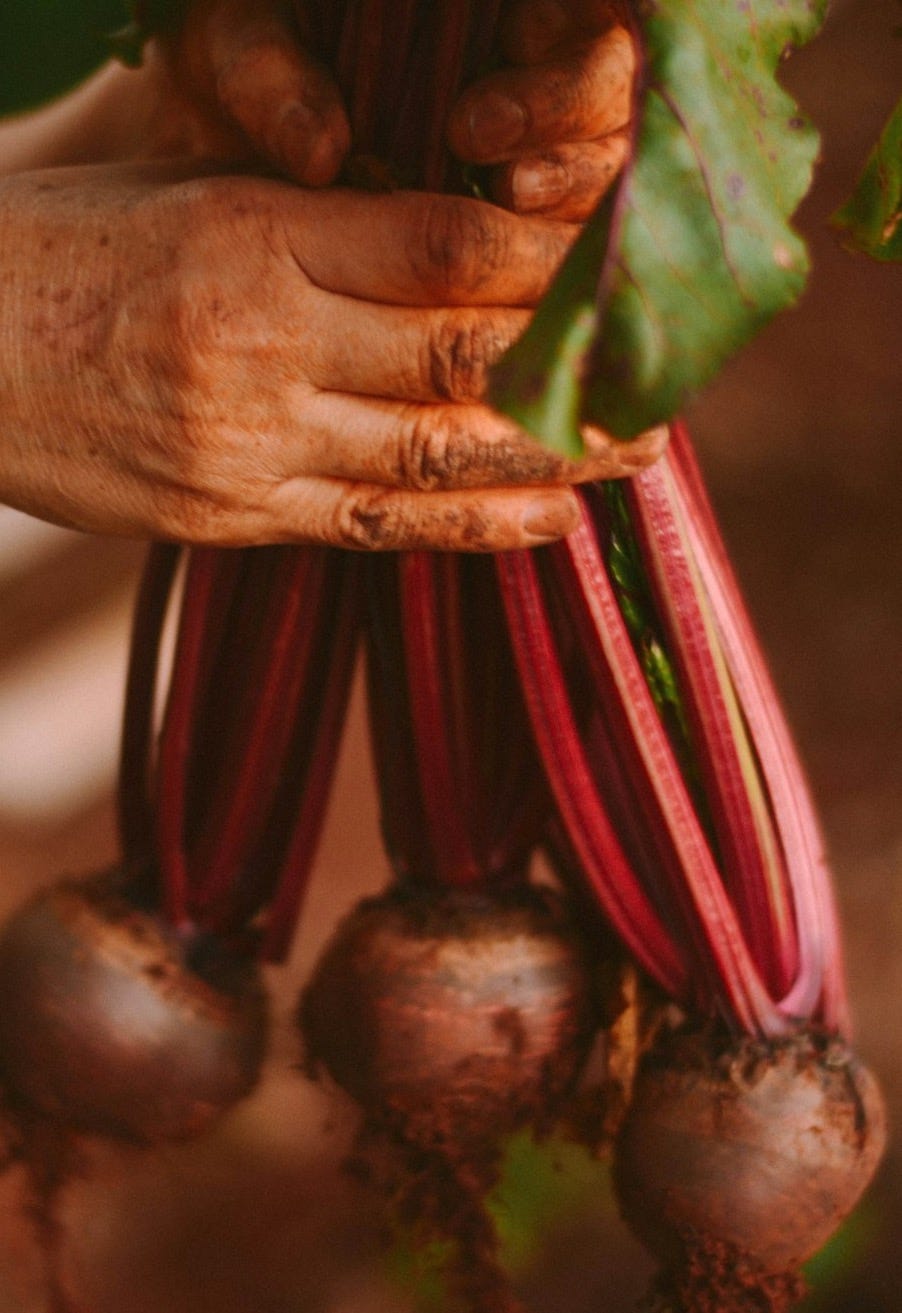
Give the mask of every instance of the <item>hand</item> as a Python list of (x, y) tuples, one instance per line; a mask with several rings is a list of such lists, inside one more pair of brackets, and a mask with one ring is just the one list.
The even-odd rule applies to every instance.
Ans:
[(509, 64), (466, 89), (453, 111), (448, 130), (450, 148), (464, 162), (491, 167), (491, 192), (497, 202), (520, 213), (578, 222), (589, 217), (627, 158), (636, 59), (632, 39), (624, 27), (613, 20), (611, 0), (512, 0), (501, 27), (501, 52)]
[[(491, 166), (492, 194), (499, 203), (520, 212), (579, 222), (590, 214), (626, 159), (635, 58), (631, 37), (612, 17), (611, 0), (510, 0), (501, 28), (501, 52), (509, 65), (468, 88), (453, 111), (447, 132), (451, 148), (463, 162)], [(166, 67), (183, 95), (182, 118), (193, 106), (193, 133), (180, 147), (221, 158), (262, 157), (281, 174), (309, 187), (334, 182), (349, 146), (349, 127), (332, 78), (303, 50), (298, 33), (273, 0), (195, 0), (178, 36), (152, 49), (150, 57)]]
[(95, 531), (234, 545), (282, 541), (336, 544), (343, 547), (499, 550), (546, 542), (571, 530), (577, 514), (572, 482), (631, 472), (654, 458), (663, 444), (660, 432), (626, 445), (591, 431), (588, 459), (574, 464), (544, 450), (480, 402), (487, 368), (522, 330), (574, 236), (569, 224), (516, 217), (480, 201), (417, 194), (361, 195), (338, 190), (311, 192), (254, 178), (183, 179), (169, 166), (64, 170), (20, 175), (0, 186), (4, 280), (0, 285), (0, 412), (4, 417), (0, 498), (42, 517)]

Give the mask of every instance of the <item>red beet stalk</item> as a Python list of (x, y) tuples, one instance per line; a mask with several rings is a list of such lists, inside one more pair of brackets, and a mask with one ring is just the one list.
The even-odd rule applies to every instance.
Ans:
[(678, 431), (667, 457), (632, 482), (619, 506), (598, 487), (583, 490), (583, 524), (566, 542), (544, 553), (501, 556), (498, 566), (520, 674), (567, 841), (607, 916), (638, 961), (671, 995), (698, 1012), (723, 1015), (741, 1030), (775, 1037), (805, 1020), (839, 1031), (847, 1025), (835, 914), (815, 818), (791, 742), (715, 527), (683, 429)]
[(387, 846), (398, 877), (476, 889), (523, 878), (532, 852), (541, 840), (549, 805), (520, 690), (512, 676), (513, 661), (492, 565), (485, 558), (423, 553), (407, 553), (368, 560), (367, 662), (372, 738)]
[(179, 605), (177, 635), (156, 754), (159, 650), (172, 571), (171, 560), (158, 548), (152, 553), (135, 620), (120, 786), (123, 841), (129, 870), (158, 872), (156, 897), (170, 924), (240, 939), (253, 928), (269, 958), (287, 951), (325, 810), (356, 651), (356, 564), (353, 557), (323, 549), (267, 548), (236, 551), (197, 548), (189, 554)]

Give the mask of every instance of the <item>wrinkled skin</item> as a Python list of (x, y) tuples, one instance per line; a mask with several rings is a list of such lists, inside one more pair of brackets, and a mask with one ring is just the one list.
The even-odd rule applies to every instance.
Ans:
[[(514, 218), (482, 202), (402, 194), (367, 196), (310, 190), (333, 180), (348, 147), (346, 119), (331, 81), (305, 54), (300, 37), (275, 4), (238, 0), (200, 0), (182, 31), (152, 49), (138, 74), (111, 67), (59, 106), (0, 130), (0, 219), (4, 256), (0, 277), (1, 400), (8, 437), (0, 474), (1, 499), (48, 519), (90, 530), (234, 545), (268, 541), (328, 543), (349, 547), (496, 550), (550, 541), (576, 524), (575, 481), (633, 473), (658, 455), (664, 440), (658, 432), (625, 446), (596, 431), (587, 434), (587, 459), (576, 464), (548, 455), (482, 403), (488, 368), (522, 330), (575, 235), (575, 227), (608, 183), (622, 154), (632, 68), (632, 47), (601, 4), (524, 0), (509, 7), (502, 44), (509, 64), (464, 93), (449, 123), (449, 144), (462, 158), (492, 167), (497, 198), (521, 212)], [(261, 159), (308, 190), (257, 177), (222, 177), (223, 161)], [(198, 164), (123, 166), (113, 162), (187, 152), (220, 161), (200, 179)], [(96, 160), (94, 168), (35, 171)]]

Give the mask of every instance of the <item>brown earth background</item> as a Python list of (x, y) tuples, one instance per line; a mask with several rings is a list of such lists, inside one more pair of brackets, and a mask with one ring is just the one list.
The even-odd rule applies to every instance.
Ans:
[[(835, 5), (823, 37), (788, 63), (785, 78), (824, 134), (824, 156), (816, 186), (799, 219), (812, 244), (816, 272), (802, 305), (773, 325), (693, 407), (691, 417), (727, 536), (804, 754), (827, 830), (844, 916), (859, 1048), (882, 1078), (896, 1125), (902, 1123), (902, 879), (902, 271), (842, 253), (824, 221), (846, 194), (902, 83), (902, 6), (895, 0), (846, 0)], [(67, 1267), (90, 1313), (402, 1313), (413, 1307), (376, 1255), (376, 1221), (371, 1204), (337, 1170), (349, 1133), (349, 1113), (299, 1077), (287, 1014), (320, 944), (344, 908), (385, 880), (363, 726), (358, 698), (297, 950), (288, 968), (273, 974), (277, 1013), (272, 1059), (261, 1092), (204, 1143), (151, 1156), (89, 1144), (83, 1174), (66, 1191)], [(109, 798), (129, 601), (141, 548), (34, 529), (10, 514), (0, 526), (0, 911), (60, 873), (95, 869), (116, 851)], [(618, 1224), (602, 1181), (585, 1188), (554, 1187), (541, 1209), (540, 1237), (519, 1242), (518, 1282), (536, 1313), (601, 1313), (630, 1309), (648, 1278), (645, 1258)], [(810, 1309), (842, 1313), (899, 1313), (902, 1306), (902, 1163), (893, 1143), (877, 1185), (820, 1267)], [(23, 1178), (13, 1169), (0, 1178), (0, 1313), (36, 1313), (42, 1306), (40, 1263), (22, 1215)]]

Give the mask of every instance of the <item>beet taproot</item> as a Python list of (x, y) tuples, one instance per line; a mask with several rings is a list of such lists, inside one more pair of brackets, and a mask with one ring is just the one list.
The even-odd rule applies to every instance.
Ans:
[(135, 906), (116, 879), (63, 882), (37, 894), (12, 916), (0, 932), (0, 1074), (11, 1102), (29, 1116), (49, 1119), (64, 1127), (150, 1143), (184, 1139), (201, 1133), (226, 1109), (250, 1092), (258, 1076), (266, 1039), (264, 994), (255, 969), (212, 941), (177, 934), (158, 917)]
[(366, 1109), (391, 1109), (400, 1116), (417, 1118), (436, 1135), (482, 1136), (503, 1133), (524, 1118), (555, 1105), (572, 1085), (586, 1055), (596, 1025), (581, 940), (554, 900), (527, 889), (502, 898), (455, 891), (395, 892), (361, 904), (338, 929), (302, 999), (299, 1017), (310, 1063), (321, 1066)]
[(580, 1073), (597, 1025), (594, 996), (581, 937), (558, 899), (522, 885), (504, 894), (444, 889), (426, 884), (400, 887), (358, 906), (337, 930), (300, 1002), (299, 1017), (310, 1070), (323, 1070), (361, 1105), (362, 1121), (349, 1169), (386, 1202), (391, 1221), (412, 1228), (420, 1244), (439, 1239), (448, 1305), (470, 1313), (523, 1313), (499, 1260), (497, 1232), (484, 1204), (500, 1175), (505, 1138), (522, 1127), (540, 1133), (551, 1125)]
[(760, 1310), (776, 1313), (792, 1306), (801, 1292), (797, 1269), (823, 1246), (858, 1201), (880, 1161), (886, 1135), (883, 1103), (875, 1080), (840, 1039), (812, 1034), (765, 1042), (750, 1037), (726, 1043), (706, 1031), (665, 1036), (643, 1061), (616, 1149), (615, 1180), (624, 1218), (662, 1262), (665, 1306), (678, 1312)]

